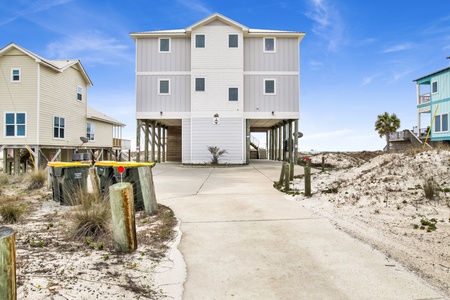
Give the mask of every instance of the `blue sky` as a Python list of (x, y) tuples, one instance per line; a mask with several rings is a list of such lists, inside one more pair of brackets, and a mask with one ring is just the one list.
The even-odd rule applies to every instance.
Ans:
[(301, 44), (301, 67), (300, 130), (304, 135), (300, 140), (300, 150), (343, 151), (378, 150), (384, 148), (385, 142), (373, 129), (377, 115), (385, 112), (396, 113), (401, 121), (401, 129), (410, 129), (417, 124), (415, 85), (412, 80), (449, 66), (450, 46), (450, 0), (417, 1), (413, 0), (304, 0), (258, 1), (176, 0), (153, 1), (137, 0), (130, 1), (108, 0), (0, 0), (0, 48), (13, 42), (47, 59), (80, 59), (94, 84), (88, 91), (89, 105), (127, 124), (123, 138), (131, 139), (134, 149), (135, 131), (135, 45), (128, 33), (140, 31), (184, 28), (216, 12), (226, 16), (250, 28), (289, 30), (307, 32)]

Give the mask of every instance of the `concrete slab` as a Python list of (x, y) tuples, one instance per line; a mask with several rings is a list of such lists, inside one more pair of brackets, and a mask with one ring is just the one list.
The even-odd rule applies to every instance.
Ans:
[[(159, 164), (153, 169), (155, 185), (158, 202), (170, 206), (181, 221), (182, 238), (179, 248), (184, 257), (187, 269), (187, 277), (184, 287), (183, 299), (431, 299), (444, 299), (443, 295), (433, 289), (397, 263), (387, 259), (382, 253), (336, 229), (327, 219), (317, 217), (272, 187), (273, 181), (278, 179), (282, 163), (266, 161), (252, 161), (252, 165), (225, 168), (185, 167), (175, 164)], [(302, 168), (298, 168), (297, 173), (301, 172)]]

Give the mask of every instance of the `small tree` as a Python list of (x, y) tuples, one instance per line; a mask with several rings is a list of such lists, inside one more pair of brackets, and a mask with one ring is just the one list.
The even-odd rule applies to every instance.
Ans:
[(225, 150), (220, 150), (220, 148), (216, 146), (207, 146), (208, 150), (211, 154), (211, 164), (214, 165), (219, 164), (219, 160), (223, 155), (229, 153)]
[(390, 147), (389, 142), (390, 138), (390, 134), (397, 131), (397, 130), (400, 126), (400, 121), (396, 115), (396, 114), (389, 115), (386, 111), (384, 114), (378, 115), (377, 119), (375, 123), (375, 129), (379, 134), (380, 138), (381, 137), (385, 136), (387, 144), (387, 150), (389, 153)]

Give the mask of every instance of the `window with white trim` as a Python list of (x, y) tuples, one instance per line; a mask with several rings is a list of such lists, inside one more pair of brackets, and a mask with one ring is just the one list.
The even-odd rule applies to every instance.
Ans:
[(159, 38), (159, 53), (170, 53), (171, 50), (170, 49), (171, 39), (169, 38)]
[(196, 35), (195, 36), (195, 47), (198, 48), (205, 48), (205, 35), (203, 34), (198, 34)]
[(437, 81), (432, 81), (431, 86), (431, 90), (432, 94), (434, 94), (438, 93), (438, 81), (436, 80)]
[(5, 137), (25, 137), (26, 135), (26, 113), (5, 113)]
[(238, 88), (232, 87), (230, 87), (229, 90), (229, 95), (228, 100), (231, 101), (238, 101)]
[(276, 86), (275, 79), (264, 79), (264, 90), (263, 94), (266, 95), (275, 95), (276, 93)]
[(79, 86), (77, 86), (77, 99), (78, 101), (82, 101), (83, 89), (83, 87)]
[(15, 68), (11, 69), (11, 82), (21, 82), (21, 69), (19, 68)]
[(54, 124), (53, 126), (54, 130), (53, 137), (56, 139), (64, 139), (65, 137), (65, 118), (56, 116), (54, 116)]
[(229, 37), (229, 48), (238, 48), (238, 35), (236, 34), (230, 34)]
[(195, 78), (195, 91), (205, 91), (205, 78)]
[(95, 139), (95, 125), (93, 123), (89, 123), (88, 121), (87, 126), (86, 136), (89, 141), (94, 141)]
[(437, 132), (447, 132), (449, 131), (448, 114), (444, 114), (440, 115), (436, 115), (435, 118), (434, 131)]
[(170, 79), (159, 79), (158, 82), (158, 95), (170, 95)]
[(264, 47), (263, 52), (269, 53), (276, 52), (276, 39), (274, 38), (264, 38), (264, 44), (263, 42)]

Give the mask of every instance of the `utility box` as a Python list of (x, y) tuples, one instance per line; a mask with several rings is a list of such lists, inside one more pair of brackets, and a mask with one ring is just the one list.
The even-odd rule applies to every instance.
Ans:
[(52, 182), (52, 188), (53, 200), (63, 205), (71, 205), (75, 204), (73, 199), (74, 195), (80, 191), (83, 192), (87, 192), (87, 179), (90, 165), (89, 163), (75, 162), (48, 162), (49, 172)]

